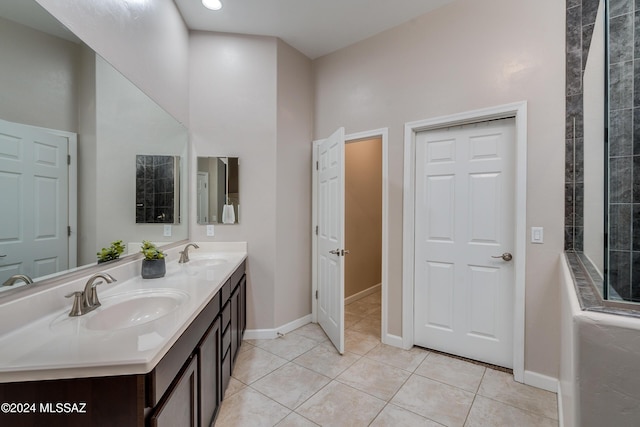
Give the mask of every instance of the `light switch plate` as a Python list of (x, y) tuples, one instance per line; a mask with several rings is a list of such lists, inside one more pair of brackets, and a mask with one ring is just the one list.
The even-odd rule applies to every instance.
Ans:
[(533, 243), (542, 244), (544, 241), (543, 231), (543, 227), (532, 227), (531, 230), (531, 242)]
[(172, 234), (172, 226), (169, 224), (165, 224), (164, 227), (164, 234), (163, 232), (164, 237), (170, 237)]
[(206, 228), (206, 232), (207, 236), (212, 237), (214, 236), (214, 225), (207, 225)]

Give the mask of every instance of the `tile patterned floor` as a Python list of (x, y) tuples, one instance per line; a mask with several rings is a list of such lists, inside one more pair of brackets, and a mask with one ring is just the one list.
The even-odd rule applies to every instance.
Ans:
[(514, 382), (510, 374), (416, 347), (408, 351), (380, 344), (380, 293), (376, 293), (345, 306), (345, 355), (339, 355), (317, 324), (308, 324), (280, 338), (273, 340), (245, 340), (216, 423), (217, 427), (294, 426), (298, 427), (311, 426), (513, 426), (559, 426), (556, 394)]

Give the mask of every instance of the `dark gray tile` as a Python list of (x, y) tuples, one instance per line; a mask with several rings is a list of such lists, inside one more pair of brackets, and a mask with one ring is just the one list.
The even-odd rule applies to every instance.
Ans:
[[(577, 227), (582, 227), (584, 224), (584, 183), (575, 183), (575, 197), (574, 220), (574, 225)], [(578, 244), (580, 240), (576, 236), (576, 244)]]
[(582, 70), (585, 70), (590, 50), (591, 42), (594, 29), (594, 25), (592, 24), (590, 25), (586, 25), (582, 27)]
[(572, 228), (575, 224), (575, 211), (574, 202), (575, 198), (574, 193), (575, 185), (572, 183), (566, 183), (565, 186), (565, 225)]
[(566, 110), (567, 115), (566, 120), (566, 138), (570, 139), (574, 138), (582, 138), (583, 134), (583, 125), (584, 121), (583, 112), (583, 95), (580, 93), (566, 98)]
[(624, 14), (628, 13), (632, 13), (634, 10), (634, 0), (609, 0), (609, 17), (615, 17)]
[(567, 9), (572, 8), (577, 6), (580, 7), (582, 2), (582, 0), (567, 0), (566, 5), (566, 7)]
[(578, 226), (579, 227), (575, 227), (574, 236), (574, 250), (577, 251), (582, 252), (584, 249), (584, 227)]
[(631, 250), (631, 223), (632, 219), (631, 214), (632, 208), (632, 204), (628, 203), (623, 204), (611, 204), (609, 207), (609, 249), (614, 250), (627, 251)]
[(629, 61), (610, 65), (610, 109), (615, 110), (631, 108), (633, 103), (633, 96), (634, 68), (633, 61)]
[(632, 157), (618, 157), (609, 159), (609, 197), (610, 203), (631, 203), (633, 191), (632, 184)]
[[(633, 216), (632, 231), (632, 251), (640, 251), (640, 204), (637, 203), (632, 205)], [(640, 280), (640, 277), (637, 278)]]
[(565, 183), (572, 183), (575, 181), (574, 168), (574, 144), (573, 139), (566, 139), (565, 142)]
[(640, 155), (640, 108), (634, 108), (633, 111), (633, 154)]
[(634, 56), (634, 14), (626, 14), (610, 19), (609, 27), (609, 50), (610, 62), (611, 64), (633, 60)]
[(634, 156), (633, 159), (632, 183), (633, 189), (633, 203), (640, 203), (640, 156)]
[(582, 0), (582, 26), (591, 25), (595, 22), (598, 9), (601, 0)]
[(640, 59), (640, 33), (639, 35), (640, 27), (640, 9), (639, 11), (637, 7), (636, 10), (634, 14), (634, 58), (636, 58)]
[(613, 157), (622, 156), (629, 156), (632, 154), (633, 142), (633, 120), (632, 109), (627, 109), (623, 110), (615, 110), (610, 112), (609, 119), (609, 156)]
[(635, 108), (640, 107), (640, 59), (632, 61), (634, 62), (634, 97), (633, 104)]
[(631, 284), (631, 300), (634, 302), (640, 302), (640, 252), (635, 252), (635, 250), (632, 254), (632, 261)]
[(584, 145), (583, 138), (576, 138), (575, 141), (574, 154), (575, 166), (574, 164), (575, 182), (578, 183), (584, 183)]
[(574, 227), (569, 226), (565, 226), (565, 238), (564, 240), (565, 244), (564, 248), (566, 252), (567, 251), (575, 250), (573, 244), (573, 239)]
[(581, 51), (582, 47), (582, 7), (573, 7), (566, 10), (566, 43), (567, 51), (576, 49)]
[(575, 95), (582, 92), (582, 51), (579, 49), (572, 49), (567, 51), (566, 60), (566, 96)]
[(614, 288), (617, 293), (624, 299), (629, 300), (630, 298), (631, 264), (631, 252), (615, 251), (609, 251), (609, 270), (608, 281), (610, 286)]

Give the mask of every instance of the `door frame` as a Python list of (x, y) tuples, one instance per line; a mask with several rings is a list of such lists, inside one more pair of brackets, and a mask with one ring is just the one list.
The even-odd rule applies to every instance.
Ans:
[[(387, 334), (388, 310), (388, 244), (389, 240), (388, 227), (388, 189), (389, 185), (388, 170), (388, 128), (381, 128), (373, 130), (344, 135), (346, 144), (367, 139), (380, 138), (382, 142), (382, 227), (382, 249), (381, 290), (382, 294), (381, 307), (381, 339), (382, 343), (399, 346), (398, 337)], [(322, 140), (314, 140), (313, 144), (312, 167), (312, 270), (312, 322), (317, 323), (317, 302), (315, 295), (317, 288), (317, 236), (315, 230), (317, 223), (318, 172), (315, 165), (318, 160), (318, 146)]]
[(404, 133), (403, 235), (402, 323), (403, 337), (403, 348), (410, 349), (414, 344), (414, 311), (415, 211), (415, 148), (416, 134), (425, 131), (489, 120), (508, 118), (515, 118), (515, 197), (515, 233), (514, 264), (515, 286), (514, 292), (513, 365), (514, 379), (524, 384), (525, 293), (526, 241), (526, 192), (527, 170), (527, 101), (520, 102), (406, 123)]

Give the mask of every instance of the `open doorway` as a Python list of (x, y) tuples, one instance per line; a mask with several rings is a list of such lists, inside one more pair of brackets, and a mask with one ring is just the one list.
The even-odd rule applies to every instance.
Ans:
[(375, 136), (369, 138), (346, 141), (345, 148), (345, 246), (350, 252), (345, 258), (345, 329), (346, 339), (352, 331), (381, 339), (382, 261), (382, 163), (382, 136)]

